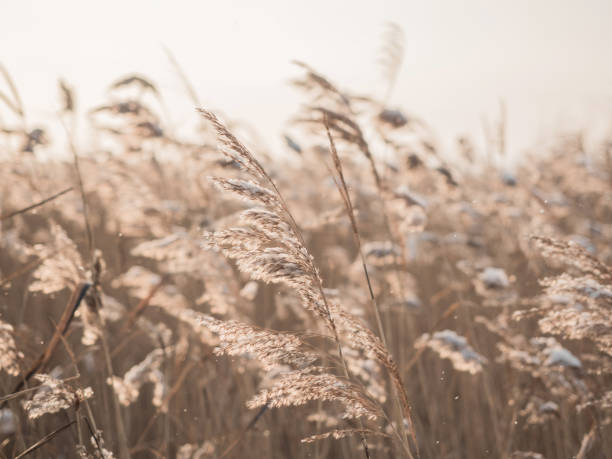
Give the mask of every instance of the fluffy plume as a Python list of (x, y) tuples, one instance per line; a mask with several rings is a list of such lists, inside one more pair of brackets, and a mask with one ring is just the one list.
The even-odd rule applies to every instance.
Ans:
[(556, 260), (573, 267), (587, 275), (597, 280), (602, 283), (612, 283), (612, 271), (595, 257), (587, 252), (584, 248), (574, 241), (567, 242), (545, 237), (533, 236), (531, 239), (535, 245), (541, 252), (544, 257)]
[(224, 354), (233, 356), (252, 355), (263, 364), (264, 369), (269, 369), (281, 365), (290, 365), (298, 369), (310, 366), (317, 358), (316, 354), (304, 351), (304, 343), (298, 338), (292, 334), (276, 332), (271, 330), (265, 330), (232, 320), (226, 321), (217, 320), (210, 316), (201, 315), (199, 319), (200, 324), (206, 327), (218, 336), (219, 343), (215, 349), (215, 354), (220, 355)]
[(30, 284), (29, 290), (33, 292), (41, 292), (47, 294), (58, 292), (66, 288), (73, 288), (85, 277), (85, 273), (81, 257), (74, 243), (60, 226), (54, 223), (51, 226), (51, 232), (53, 239), (53, 247), (38, 245), (33, 248), (44, 261), (33, 273), (35, 281)]
[(0, 321), (0, 369), (13, 376), (18, 376), (20, 373), (20, 368), (21, 362), (24, 357), (23, 353), (18, 351), (16, 347), (13, 335), (13, 326), (1, 320)]
[(339, 402), (343, 407), (344, 411), (342, 418), (349, 419), (364, 417), (371, 420), (376, 420), (381, 414), (380, 409), (359, 390), (356, 386), (333, 375), (324, 373), (320, 374), (312, 374), (310, 370), (290, 372), (280, 376), (271, 389), (263, 390), (246, 404), (250, 408), (260, 407), (267, 404), (273, 407), (296, 406), (302, 405), (315, 400), (334, 402)]
[(213, 126), (222, 145), (222, 152), (230, 159), (237, 162), (246, 171), (253, 176), (259, 179), (263, 179), (266, 175), (262, 167), (252, 154), (219, 120), (213, 113), (203, 109), (198, 110)]
[(68, 409), (85, 400), (93, 397), (93, 390), (89, 387), (82, 389), (75, 389), (71, 387), (63, 381), (44, 374), (39, 374), (34, 377), (42, 383), (38, 390), (32, 399), (22, 403), (27, 414), (30, 419), (36, 419), (46, 414), (56, 413), (62, 410)]
[(557, 335), (570, 339), (586, 339), (594, 342), (600, 351), (612, 357), (612, 324), (610, 320), (610, 309), (612, 305), (612, 271), (583, 248), (574, 242), (567, 242), (534, 236), (532, 240), (545, 257), (562, 263), (578, 271), (574, 274), (566, 272), (554, 277), (543, 278), (540, 282), (544, 289), (544, 294), (539, 298), (540, 307), (531, 310), (516, 312), (515, 319), (531, 315), (541, 316), (538, 322), (540, 328), (543, 332)]
[(466, 338), (451, 330), (442, 330), (431, 335), (427, 334), (422, 335), (415, 345), (416, 347), (427, 346), (439, 354), (441, 358), (445, 358), (451, 360), (454, 368), (459, 371), (465, 371), (474, 374), (481, 372), (483, 368), (483, 365), (487, 363), (487, 359), (475, 352), (473, 348), (468, 345)]
[[(126, 372), (123, 378), (115, 376), (108, 379), (107, 383), (112, 386), (116, 393), (121, 404), (127, 406), (134, 402), (138, 397), (142, 386), (147, 383), (152, 383), (154, 386), (152, 404), (157, 407), (161, 407), (167, 389), (165, 379), (161, 368), (165, 354), (163, 349), (156, 349), (145, 357), (145, 359)], [(166, 348), (166, 353), (170, 351)]]
[(276, 196), (272, 191), (254, 182), (245, 180), (235, 179), (227, 179), (216, 177), (211, 177), (210, 180), (218, 187), (223, 190), (235, 193), (236, 194), (245, 200), (255, 202), (265, 206), (276, 207), (280, 205)]
[(215, 455), (215, 447), (213, 443), (209, 441), (205, 441), (201, 446), (194, 444), (185, 444), (181, 446), (177, 452), (177, 459), (201, 459), (205, 457), (211, 457)]

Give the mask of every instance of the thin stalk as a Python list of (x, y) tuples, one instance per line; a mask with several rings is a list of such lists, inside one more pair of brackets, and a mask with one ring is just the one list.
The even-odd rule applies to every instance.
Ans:
[[(338, 178), (332, 175), (335, 183), (340, 193), (350, 220), (354, 239), (361, 259), (363, 269), (367, 283), (372, 307), (374, 311), (381, 340), (385, 348), (387, 348), (387, 344), (381, 318), (380, 310), (374, 295), (364, 255), (362, 250), (361, 241), (352, 203), (346, 182), (344, 176), (341, 162), (338, 154), (325, 117), (325, 125), (326, 131), (330, 145), (330, 149), (336, 171)], [(396, 364), (388, 369), (394, 388), (394, 395), (395, 403), (399, 413), (403, 413), (406, 417), (410, 425), (411, 435), (416, 448), (418, 449), (410, 412), (407, 394)], [(403, 442), (408, 442), (407, 436), (404, 428), (400, 429), (404, 435)], [(408, 456), (412, 457), (410, 451)]]
[(5, 215), (0, 216), (0, 221), (11, 218), (17, 215), (27, 212), (45, 204), (71, 191), (74, 187), (69, 187), (51, 196), (44, 199), (24, 208), (18, 210)]
[(335, 176), (332, 176), (344, 203), (351, 225), (353, 237), (359, 253), (369, 292), (372, 308), (375, 314), (379, 335), (383, 343), (387, 348), (387, 343), (385, 334), (382, 323), (380, 310), (374, 295), (371, 282), (362, 248), (361, 240), (357, 225), (352, 202), (344, 176), (341, 162), (339, 158), (335, 144), (331, 135), (327, 121), (325, 120), (325, 125), (326, 131), (330, 144), (330, 149), (335, 169), (338, 176), (339, 182)]
[(61, 432), (67, 429), (73, 425), (77, 421), (73, 420), (68, 423), (46, 435), (37, 442), (16, 456), (15, 455), (15, 459), (19, 459), (27, 455), (41, 447), (45, 444), (51, 440)]
[[(128, 445), (127, 437), (121, 414), (121, 410), (117, 396), (114, 389), (110, 388), (114, 411), (118, 434), (120, 457), (130, 458), (130, 451)], [(107, 340), (106, 339), (104, 331), (101, 332), (100, 339), (102, 344), (103, 354), (104, 355), (107, 372), (110, 379), (114, 374), (110, 353)]]
[(76, 147), (74, 143), (73, 138), (70, 131), (64, 122), (60, 119), (65, 130), (73, 159), (74, 166), (77, 176), (78, 185), (81, 197), (83, 208), (83, 215), (87, 238), (90, 258), (93, 260), (94, 246), (94, 239), (89, 217), (88, 204), (86, 198), (80, 166)]
[[(73, 351), (66, 338), (62, 335), (60, 335), (61, 340), (67, 353), (68, 353), (75, 372), (75, 379), (80, 379), (80, 373), (79, 371), (76, 357)], [(80, 407), (80, 403), (77, 403), (74, 408), (75, 410), (75, 419), (76, 423), (77, 431), (78, 444), (86, 448), (83, 437), (81, 422), (81, 417), (79, 414)]]

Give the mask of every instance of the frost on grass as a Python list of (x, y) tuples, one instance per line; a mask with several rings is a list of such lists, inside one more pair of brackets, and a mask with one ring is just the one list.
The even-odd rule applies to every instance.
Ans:
[(390, 241), (373, 241), (363, 244), (363, 252), (366, 259), (367, 263), (373, 266), (380, 266), (393, 265), (398, 257), (400, 256), (400, 249)]
[(556, 346), (550, 349), (549, 349), (547, 353), (548, 357), (545, 362), (545, 365), (551, 366), (554, 365), (559, 365), (568, 367), (579, 368), (582, 366), (580, 360), (576, 357), (568, 350), (560, 346)]
[(501, 289), (509, 287), (509, 282), (508, 277), (505, 271), (500, 268), (488, 267), (479, 275), (479, 279), (484, 285), (488, 289)]
[(531, 425), (544, 424), (560, 416), (560, 410), (558, 404), (550, 400), (546, 401), (536, 396), (532, 396), (525, 406), (519, 413), (520, 416), (525, 418), (525, 422)]
[(13, 411), (9, 408), (2, 408), (0, 411), (0, 435), (10, 435), (15, 433), (17, 426), (17, 417)]
[(476, 352), (472, 347), (468, 345), (466, 338), (451, 330), (442, 330), (431, 335), (425, 334), (420, 337), (415, 344), (416, 347), (426, 346), (438, 353), (441, 358), (445, 358), (450, 360), (456, 370), (468, 372), (474, 374), (481, 372), (484, 366), (487, 362), (486, 358)]
[(612, 305), (612, 270), (592, 255), (580, 245), (572, 241), (568, 242), (540, 237), (533, 237), (532, 241), (546, 259), (569, 268), (559, 275), (541, 279), (540, 283), (545, 291), (537, 300), (539, 307), (514, 313), (517, 319), (532, 315), (540, 316), (538, 324), (543, 332), (575, 340), (587, 339), (593, 342), (602, 353), (612, 356), (612, 323), (610, 319), (610, 309)]

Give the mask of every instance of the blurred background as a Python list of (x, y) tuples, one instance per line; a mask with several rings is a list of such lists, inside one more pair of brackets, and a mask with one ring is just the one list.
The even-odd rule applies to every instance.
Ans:
[(449, 148), (457, 135), (470, 134), (477, 145), (484, 144), (483, 120), (500, 118), (500, 100), (507, 106), (508, 152), (515, 156), (525, 149), (562, 131), (580, 130), (588, 125), (587, 137), (599, 137), (607, 129), (612, 111), (612, 60), (608, 57), (612, 38), (612, 2), (604, 0), (578, 1), (502, 1), (468, 0), (460, 2), (362, 1), (322, 1), (296, 2), (274, 1), (110, 1), (94, 3), (75, 1), (37, 1), (3, 2), (0, 6), (0, 59), (16, 80), (30, 116), (40, 118), (56, 116), (48, 110), (58, 104), (57, 78), (62, 77), (76, 89), (81, 110), (103, 102), (108, 86), (119, 75), (138, 72), (153, 80), (161, 90), (175, 126), (192, 118), (192, 105), (164, 49), (170, 50), (195, 87), (204, 106), (220, 108), (234, 118), (250, 121), (274, 151), (279, 145), (284, 122), (301, 99), (286, 82), (297, 72), (292, 59), (304, 61), (336, 82), (356, 92), (383, 93), (379, 60), (385, 23), (391, 20), (403, 28), (405, 56), (390, 102), (422, 117), (434, 128), (443, 148)]

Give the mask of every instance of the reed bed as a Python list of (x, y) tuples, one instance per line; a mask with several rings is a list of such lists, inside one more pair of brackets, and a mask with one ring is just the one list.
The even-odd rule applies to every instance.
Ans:
[[(262, 457), (553, 458), (609, 458), (612, 448), (612, 138), (587, 147), (584, 132), (565, 135), (521, 158), (517, 167), (508, 171), (504, 120), (481, 152), (467, 136), (458, 139), (456, 152), (440, 151), (428, 123), (391, 102), (402, 46), (400, 32), (391, 26), (382, 61), (388, 86), (383, 100), (346, 90), (305, 63), (296, 63), (300, 76), (293, 83), (305, 101), (287, 123), (283, 154), (270, 155), (247, 126), (210, 107), (200, 107), (196, 93), (179, 69), (194, 105), (192, 132), (175, 129), (167, 118), (161, 89), (143, 75), (126, 75), (110, 85), (108, 103), (87, 110), (88, 142), (83, 142), (84, 123), (76, 123), (76, 91), (61, 81), (54, 130), (27, 117), (15, 84), (3, 68), (1, 92), (0, 280), (0, 456), (9, 457), (146, 458)], [(39, 159), (60, 145), (68, 159)]]

